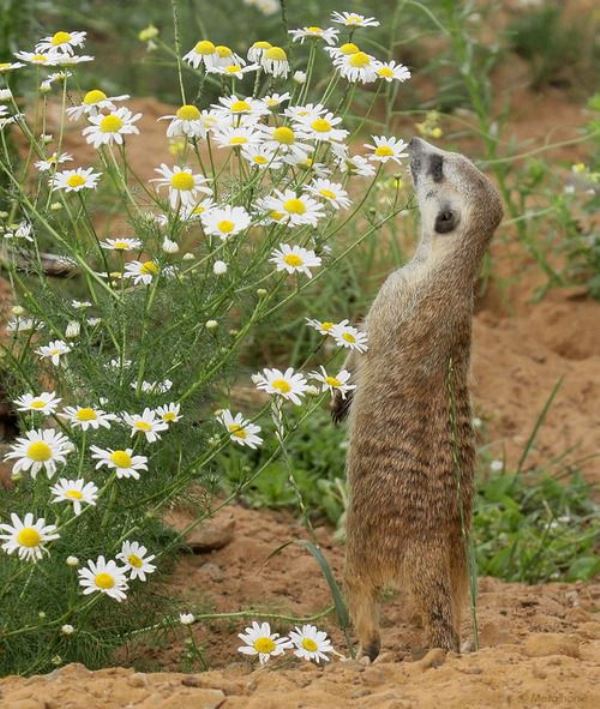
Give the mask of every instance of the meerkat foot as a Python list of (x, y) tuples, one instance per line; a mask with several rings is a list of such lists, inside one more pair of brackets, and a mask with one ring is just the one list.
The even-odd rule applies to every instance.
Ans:
[(375, 660), (379, 655), (381, 647), (381, 643), (378, 635), (363, 645), (362, 642), (359, 649), (359, 660), (365, 664), (369, 664), (375, 661)]

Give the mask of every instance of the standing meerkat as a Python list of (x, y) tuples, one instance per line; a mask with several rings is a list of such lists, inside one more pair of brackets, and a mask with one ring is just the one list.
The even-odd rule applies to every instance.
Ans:
[(474, 284), (485, 251), (502, 217), (502, 203), (494, 186), (469, 160), (459, 154), (443, 151), (415, 137), (410, 143), (410, 166), (421, 216), (421, 235), (413, 260), (389, 276), (376, 296), (366, 320), (370, 348), (363, 356), (352, 353), (346, 366), (354, 373), (356, 389), (350, 403), (339, 398), (334, 401), (333, 418), (340, 420), (349, 409), (350, 435), (348, 474), (350, 487), (345, 578), (350, 613), (360, 642), (361, 653), (374, 661), (380, 650), (377, 595), (380, 588), (391, 583), (410, 592), (424, 621), (429, 646), (458, 651), (461, 610), (468, 590), (467, 538), (471, 517), (475, 453), (467, 379), (470, 355)]

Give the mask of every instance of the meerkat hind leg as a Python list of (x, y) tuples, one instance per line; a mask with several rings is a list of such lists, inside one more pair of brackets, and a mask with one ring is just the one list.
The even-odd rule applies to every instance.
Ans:
[(350, 615), (360, 643), (359, 657), (366, 656), (371, 662), (375, 660), (379, 654), (381, 645), (379, 628), (378, 589), (367, 579), (358, 577), (354, 574), (347, 572), (345, 580)]
[(439, 541), (433, 544), (413, 544), (405, 561), (407, 580), (411, 587), (417, 606), (421, 613), (427, 633), (427, 641), (430, 648), (435, 647), (459, 652), (459, 639), (455, 621), (455, 601), (448, 554), (443, 542)]

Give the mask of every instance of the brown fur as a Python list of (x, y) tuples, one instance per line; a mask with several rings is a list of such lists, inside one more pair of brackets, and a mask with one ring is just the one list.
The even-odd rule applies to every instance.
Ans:
[[(377, 601), (378, 589), (391, 582), (410, 592), (422, 616), (430, 646), (459, 651), (460, 615), (468, 587), (466, 540), (470, 524), (473, 491), (474, 445), (467, 377), (469, 366), (474, 281), (486, 248), (503, 214), (500, 199), (492, 184), (465, 157), (439, 150), (416, 138), (411, 143), (411, 165), (421, 213), (422, 235), (413, 261), (389, 276), (377, 295), (365, 321), (370, 345), (367, 353), (349, 360), (357, 385), (350, 408), (350, 444), (348, 458), (350, 501), (347, 522), (347, 546), (345, 580), (351, 616), (364, 654), (374, 660), (380, 647)], [(433, 227), (438, 213), (449, 206), (460, 221), (450, 233), (437, 233)], [(432, 171), (431, 156), (435, 154), (443, 159), (443, 180)]]

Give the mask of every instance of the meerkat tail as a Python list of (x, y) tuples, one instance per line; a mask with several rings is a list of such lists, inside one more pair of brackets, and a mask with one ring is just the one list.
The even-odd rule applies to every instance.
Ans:
[(76, 263), (71, 259), (67, 257), (43, 252), (39, 254), (39, 260), (31, 253), (22, 249), (11, 251), (10, 259), (4, 254), (0, 254), (0, 267), (6, 270), (13, 268), (20, 272), (32, 274), (41, 272), (48, 276), (58, 278), (70, 278), (80, 274), (80, 270)]

